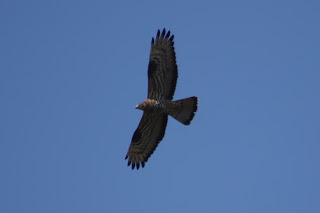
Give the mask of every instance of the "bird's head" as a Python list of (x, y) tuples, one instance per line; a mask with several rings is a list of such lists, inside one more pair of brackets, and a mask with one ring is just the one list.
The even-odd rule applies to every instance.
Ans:
[(143, 110), (145, 109), (145, 107), (144, 103), (141, 103), (136, 105), (136, 109)]

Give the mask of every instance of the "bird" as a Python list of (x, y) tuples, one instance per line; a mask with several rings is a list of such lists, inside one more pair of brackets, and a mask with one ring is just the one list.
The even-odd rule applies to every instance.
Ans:
[(161, 33), (158, 29), (155, 40), (152, 36), (150, 54), (148, 68), (148, 92), (146, 101), (136, 105), (136, 109), (143, 110), (143, 115), (139, 124), (133, 135), (132, 140), (125, 158), (128, 162), (128, 166), (132, 165), (132, 170), (136, 167), (138, 171), (140, 165), (144, 167), (149, 158), (153, 153), (164, 136), (169, 115), (184, 125), (189, 125), (195, 114), (198, 108), (198, 97), (194, 96), (189, 98), (173, 101), (172, 101), (177, 82), (178, 74), (174, 44), (174, 35), (170, 35), (170, 30), (166, 34), (166, 29), (164, 28)]

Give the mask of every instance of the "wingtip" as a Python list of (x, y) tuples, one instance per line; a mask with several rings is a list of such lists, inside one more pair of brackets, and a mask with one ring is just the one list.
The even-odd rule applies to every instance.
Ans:
[(166, 28), (163, 28), (162, 32), (160, 29), (158, 29), (155, 41), (154, 42), (154, 38), (152, 38), (152, 42), (151, 43), (152, 45), (159, 40), (160, 41), (164, 39), (168, 40), (169, 41), (173, 42), (174, 36), (175, 35), (171, 35), (171, 31), (170, 30), (166, 31)]
[(170, 30), (169, 30), (166, 35), (165, 37), (167, 40), (170, 36)]
[(162, 32), (161, 37), (162, 39), (164, 37), (166, 32), (165, 27)]
[[(132, 161), (129, 159), (127, 164), (128, 168), (131, 164), (131, 169), (134, 170), (136, 168), (138, 170), (140, 169), (138, 168), (143, 168), (145, 167), (145, 162), (147, 161), (140, 161), (138, 162)], [(129, 158), (128, 157), (127, 155), (125, 159)], [(141, 167), (140, 166), (140, 162), (141, 163)]]

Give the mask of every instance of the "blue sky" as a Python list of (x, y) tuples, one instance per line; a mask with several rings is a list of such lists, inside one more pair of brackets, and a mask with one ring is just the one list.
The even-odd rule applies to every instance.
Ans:
[[(319, 1), (313, 1), (179, 1), (63, 1), (1, 1), (0, 6), (0, 170), (0, 212), (8, 213), (15, 212), (49, 213), (66, 212), (217, 212), (221, 213), (242, 212), (251, 213), (304, 212), (313, 213), (320, 212), (320, 153), (320, 59)], [(135, 105), (145, 100), (147, 93), (147, 69), (151, 38), (164, 27), (174, 33), (179, 77), (174, 100), (197, 95), (200, 99), (198, 112), (190, 126), (183, 126), (170, 117), (165, 137), (144, 168), (138, 171), (128, 168), (124, 159), (132, 137), (142, 115), (141, 111), (135, 109)]]

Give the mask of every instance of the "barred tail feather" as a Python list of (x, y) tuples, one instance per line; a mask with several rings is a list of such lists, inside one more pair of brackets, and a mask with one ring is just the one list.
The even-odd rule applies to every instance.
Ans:
[(178, 121), (185, 125), (189, 125), (195, 114), (193, 113), (197, 111), (198, 98), (196, 97), (192, 97), (188, 98), (175, 101), (173, 101), (169, 115), (176, 119)]

